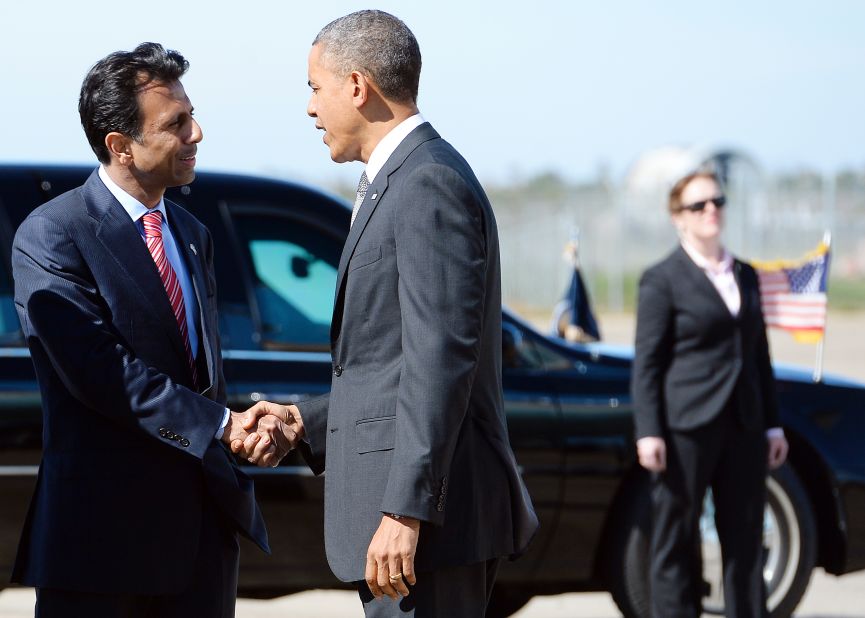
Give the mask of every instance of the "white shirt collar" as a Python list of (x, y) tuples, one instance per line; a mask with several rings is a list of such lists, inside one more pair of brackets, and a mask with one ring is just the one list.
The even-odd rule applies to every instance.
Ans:
[(370, 156), (365, 169), (368, 180), (371, 184), (375, 177), (382, 168), (388, 159), (404, 139), (416, 128), (425, 122), (421, 114), (417, 113), (403, 121), (391, 130), (376, 146)]
[[(118, 201), (131, 218), (133, 222), (137, 222), (142, 216), (151, 210), (116, 184), (110, 177), (104, 167), (104, 165), (100, 165), (98, 172), (100, 178), (107, 188)], [(162, 213), (163, 222), (167, 223), (167, 213), (164, 202), (164, 198), (161, 198), (159, 203), (155, 208)]]
[(709, 261), (692, 246), (682, 239), (681, 244), (683, 248), (694, 263), (703, 270), (715, 273), (727, 272), (732, 270), (733, 259), (731, 254), (727, 250), (722, 248), (722, 256), (720, 261), (717, 266), (713, 266)]

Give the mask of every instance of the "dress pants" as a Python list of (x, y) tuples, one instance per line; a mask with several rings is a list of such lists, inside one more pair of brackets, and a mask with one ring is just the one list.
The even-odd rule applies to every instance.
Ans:
[(745, 430), (735, 410), (729, 405), (718, 417), (706, 425), (687, 432), (670, 431), (667, 435), (667, 470), (654, 476), (652, 491), (653, 521), (651, 573), (652, 614), (653, 618), (698, 618), (701, 612), (702, 564), (700, 556), (699, 520), (707, 487), (712, 487), (715, 510), (715, 521), (722, 552), (725, 616), (732, 618), (762, 618), (767, 615), (762, 567), (763, 550), (762, 543), (764, 509), (766, 500), (767, 440), (762, 430)]
[(491, 595), (500, 560), (496, 558), (487, 561), (469, 565), (441, 569), (417, 574), (417, 582), (415, 586), (409, 586), (410, 596), (394, 600), (386, 596), (375, 600), (365, 581), (356, 582), (366, 618), (483, 618)]
[[(104, 594), (44, 588), (37, 588), (35, 618), (234, 618), (239, 560), (239, 549), (236, 530), (224, 517), (216, 505), (207, 501), (203, 511), (199, 549), (189, 586), (181, 593), (169, 595), (150, 595)], [(166, 548), (165, 561), (172, 560), (170, 544)]]

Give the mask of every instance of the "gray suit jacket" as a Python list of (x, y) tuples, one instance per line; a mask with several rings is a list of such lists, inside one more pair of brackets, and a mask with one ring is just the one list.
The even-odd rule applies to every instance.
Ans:
[(471, 563), (522, 552), (537, 529), (537, 519), (510, 448), (503, 406), (501, 378), (501, 288), (497, 229), (490, 204), (467, 162), (426, 123), (407, 135), (370, 186), (345, 245), (339, 267), (331, 332), (333, 375), (331, 394), (299, 405), (308, 435), (307, 461), (318, 474), (325, 469), (325, 532), (328, 561), (335, 574), (344, 581), (363, 580), (367, 547), (385, 511), (423, 520), (415, 566), (420, 571)]

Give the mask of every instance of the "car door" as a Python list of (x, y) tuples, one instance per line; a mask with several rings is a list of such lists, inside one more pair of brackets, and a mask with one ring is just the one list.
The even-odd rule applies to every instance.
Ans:
[(631, 400), (629, 390), (629, 362), (624, 358), (604, 354), (589, 346), (574, 346), (567, 349), (549, 341), (548, 354), (557, 356), (563, 360), (550, 371), (549, 378), (558, 394), (563, 416), (563, 437), (566, 465), (561, 516), (556, 538), (564, 542), (556, 544), (558, 551), (548, 557), (549, 563), (558, 565), (561, 572), (582, 581), (590, 580), (594, 574), (607, 520), (625, 474), (632, 468), (634, 456)]
[[(331, 378), (330, 329), (337, 267), (344, 239), (342, 216), (348, 212), (341, 204), (310, 192), (294, 191), (287, 184), (283, 193), (251, 193), (255, 198), (244, 196), (223, 200), (217, 205), (228, 228), (233, 259), (231, 286), (241, 281), (246, 300), (247, 313), (239, 305), (229, 306), (219, 290), (224, 367), (230, 408), (242, 411), (261, 399), (292, 404), (329, 391)], [(240, 587), (247, 594), (264, 595), (300, 589), (339, 585), (326, 563), (323, 542), (323, 477), (314, 477), (298, 453), (292, 451), (278, 467), (270, 469), (247, 465), (243, 468), (256, 482), (256, 493), (268, 526), (272, 555), (266, 556), (247, 542), (242, 545)]]
[(524, 556), (518, 561), (502, 563), (498, 581), (517, 596), (532, 587), (532, 582), (546, 572), (546, 556), (557, 529), (564, 487), (563, 483), (565, 462), (562, 435), (562, 415), (553, 384), (548, 379), (548, 361), (538, 343), (542, 338), (529, 327), (505, 312), (503, 316), (503, 340), (502, 372), (504, 399), (510, 442), (540, 522), (540, 528)]
[(22, 220), (31, 210), (53, 196), (53, 187), (36, 168), (4, 166), (0, 173), (0, 249), (2, 256), (0, 263), (0, 497), (0, 588), (9, 580), (21, 530), (35, 485), (41, 456), (42, 430), (41, 401), (32, 362), (22, 334), (14, 302), (14, 288), (11, 273), (11, 249), (15, 231)]

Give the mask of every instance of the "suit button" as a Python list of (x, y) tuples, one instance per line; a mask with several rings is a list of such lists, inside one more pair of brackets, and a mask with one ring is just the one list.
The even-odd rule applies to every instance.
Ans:
[(436, 509), (438, 512), (442, 512), (444, 507), (443, 506), (442, 504), (438, 504), (436, 508)]
[(171, 440), (173, 440), (177, 437), (175, 433), (174, 432), (169, 430), (169, 431), (165, 432), (167, 433), (163, 436)]
[(158, 431), (160, 436), (163, 437), (167, 437), (167, 433), (168, 433), (167, 429), (163, 428), (160, 428)]
[(190, 445), (190, 441), (188, 439), (184, 438), (183, 437), (180, 441), (181, 446), (186, 447), (187, 447)]
[(337, 364), (334, 368), (333, 370), (333, 374), (337, 377), (341, 376), (343, 371), (343, 369), (341, 365)]

